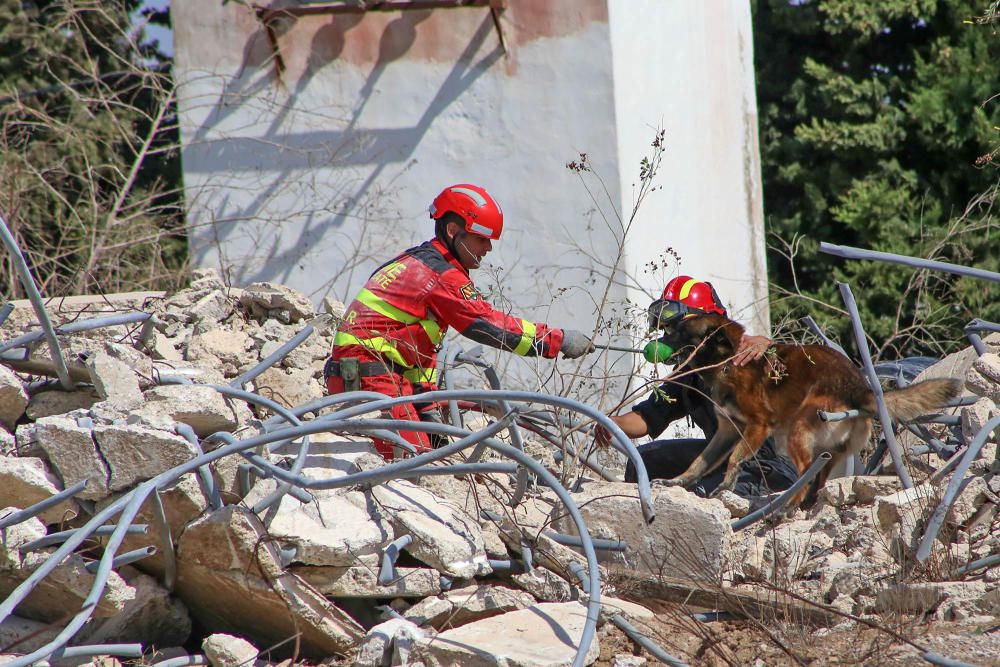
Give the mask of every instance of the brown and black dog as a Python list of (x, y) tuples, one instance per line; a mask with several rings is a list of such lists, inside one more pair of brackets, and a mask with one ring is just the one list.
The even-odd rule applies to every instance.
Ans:
[[(768, 435), (773, 436), (776, 452), (792, 461), (801, 475), (822, 452), (829, 452), (833, 458), (818, 475), (812, 489), (821, 488), (834, 465), (844, 457), (858, 453), (871, 436), (872, 417), (877, 416), (877, 403), (861, 372), (846, 356), (828, 346), (775, 344), (764, 357), (738, 368), (731, 362), (745, 329), (739, 324), (719, 314), (691, 315), (670, 325), (663, 340), (674, 348), (680, 371), (689, 369), (700, 374), (716, 407), (718, 430), (700, 455), (680, 476), (662, 483), (687, 487), (722, 464), (728, 454), (728, 468), (719, 490), (732, 488), (741, 462), (756, 453)], [(895, 421), (909, 421), (941, 407), (960, 393), (962, 384), (957, 379), (934, 379), (883, 392), (889, 414)], [(838, 412), (857, 410), (861, 416), (837, 421), (822, 421), (817, 411)], [(809, 489), (805, 488), (789, 501), (792, 508), (801, 503)]]

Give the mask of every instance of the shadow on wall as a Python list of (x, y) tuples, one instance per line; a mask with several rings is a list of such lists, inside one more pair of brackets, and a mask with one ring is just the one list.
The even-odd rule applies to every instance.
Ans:
[[(417, 38), (417, 25), (430, 17), (431, 11), (405, 12), (386, 26), (380, 37), (378, 58), (345, 119), (298, 107), (315, 73), (341, 55), (351, 32), (363, 19), (363, 15), (336, 15), (312, 36), (306, 70), (283, 101), (279, 67), (264, 25), (246, 41), (240, 72), (227, 83), (208, 116), (186, 147), (185, 171), (200, 176), (201, 190), (192, 200), (192, 227), (204, 227), (193, 240), (192, 255), (200, 265), (208, 253), (217, 251), (224, 273), (234, 285), (260, 281), (286, 282), (307, 254), (332, 251), (327, 235), (331, 229), (343, 230), (350, 220), (363, 220), (360, 233), (369, 238), (350, 238), (345, 230), (342, 263), (326, 258), (323, 263), (337, 272), (310, 296), (325, 295), (336, 281), (384, 249), (372, 246), (371, 239), (386, 238), (385, 253), (397, 250), (399, 234), (378, 234), (377, 223), (394, 224), (399, 217), (379, 207), (386, 195), (377, 186), (391, 165), (406, 165), (436, 118), (504, 55), (500, 45), (476, 61), (475, 57), (494, 28), (488, 12), (436, 93), (410, 127), (358, 128), (360, 117), (386, 68), (408, 52)], [(299, 117), (316, 116), (339, 129), (289, 132)], [(254, 251), (252, 258), (226, 258), (227, 242), (239, 239)], [(227, 136), (227, 127), (257, 126), (267, 127), (256, 136)], [(288, 233), (290, 218), (301, 224), (296, 239), (281, 238)], [(249, 199), (221, 193), (223, 189), (249, 191)], [(278, 23), (271, 27), (278, 39), (291, 26)], [(338, 167), (337, 183), (330, 182), (330, 166)], [(224, 180), (211, 182), (212, 174), (225, 174)], [(363, 247), (369, 256), (358, 256)]]

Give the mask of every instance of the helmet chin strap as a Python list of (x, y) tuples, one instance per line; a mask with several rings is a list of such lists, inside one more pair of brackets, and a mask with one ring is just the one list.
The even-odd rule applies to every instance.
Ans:
[[(457, 240), (456, 243), (460, 244), (466, 251), (469, 255), (475, 258), (475, 255), (462, 240)], [(452, 251), (454, 256), (458, 258), (457, 252)], [(476, 263), (477, 268), (481, 261), (477, 259)], [(456, 237), (457, 239), (457, 234)]]

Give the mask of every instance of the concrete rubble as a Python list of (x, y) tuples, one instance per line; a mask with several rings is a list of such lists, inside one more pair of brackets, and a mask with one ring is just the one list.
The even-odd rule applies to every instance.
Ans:
[[(436, 476), (311, 491), (306, 502), (289, 494), (255, 512), (280, 486), (236, 453), (187, 473), (142, 504), (133, 523), (147, 528), (127, 535), (117, 553), (146, 549), (148, 556), (113, 568), (94, 613), (70, 644), (140, 643), (147, 648), (199, 647), (212, 665), (237, 665), (296, 656), (360, 665), (570, 665), (587, 619), (586, 595), (568, 564), (586, 564), (580, 550), (556, 543), (548, 533), (576, 534), (576, 527), (551, 489), (533, 484), (518, 508), (506, 503), (513, 483), (506, 473)], [(139, 325), (117, 325), (59, 337), (68, 365), (80, 385), (66, 392), (53, 380), (0, 364), (0, 519), (85, 481), (85, 489), (29, 519), (5, 528), (0, 549), (0, 598), (5, 598), (60, 546), (32, 544), (46, 535), (79, 527), (134, 487), (217, 448), (229, 440), (255, 437), (275, 411), (221, 393), (210, 385), (228, 385), (310, 325), (313, 335), (243, 387), (288, 408), (323, 397), (322, 370), (343, 305), (330, 303), (318, 314), (304, 296), (284, 286), (261, 282), (241, 290), (228, 289), (214, 271), (197, 271), (190, 287), (172, 295), (146, 294), (139, 300), (105, 298), (51, 313), (56, 323), (118, 311), (152, 312), (156, 323), (145, 345), (139, 344)], [(571, 489), (592, 537), (624, 541), (624, 551), (600, 551), (604, 582), (619, 567), (640, 575), (746, 587), (774, 583), (853, 615), (905, 613), (959, 622), (1000, 616), (1000, 567), (954, 576), (947, 573), (1000, 551), (1000, 482), (996, 438), (992, 436), (969, 470), (926, 563), (916, 567), (915, 552), (950, 477), (933, 475), (944, 463), (932, 453), (914, 459), (914, 488), (904, 489), (895, 474), (831, 478), (814, 505), (734, 533), (731, 522), (752, 508), (734, 495), (705, 500), (678, 488), (653, 485), (654, 524), (643, 521), (635, 486), (585, 477)], [(34, 650), (55, 636), (54, 626), (78, 612), (95, 578), (88, 565), (100, 557), (106, 538), (92, 537), (43, 579), (0, 627), (0, 653), (15, 654)], [(1000, 335), (992, 335), (982, 358), (965, 349), (923, 372), (961, 377), (978, 401), (954, 411), (968, 440), (1000, 411)], [(383, 465), (367, 438), (321, 432), (312, 437), (303, 475), (326, 481)], [(610, 588), (586, 664), (596, 660), (612, 615), (621, 614), (640, 630), (653, 614), (642, 606), (615, 599)], [(0, 328), (0, 341), (38, 328), (31, 307), (21, 307)], [(388, 582), (379, 579), (385, 547), (409, 535)], [(296, 448), (254, 449), (273, 464), (291, 465)], [(520, 562), (525, 545), (532, 547), (533, 567), (526, 572), (497, 565)], [(30, 357), (44, 366), (50, 351), (39, 342)], [(613, 664), (645, 664), (640, 657), (621, 654)], [(947, 425), (927, 424), (944, 441)], [(550, 447), (532, 438), (529, 452)], [(920, 439), (903, 439), (904, 447), (917, 447)]]

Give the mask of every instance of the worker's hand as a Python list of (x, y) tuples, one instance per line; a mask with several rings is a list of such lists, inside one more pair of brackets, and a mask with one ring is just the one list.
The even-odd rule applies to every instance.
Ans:
[(767, 350), (774, 343), (770, 339), (764, 336), (752, 336), (744, 334), (740, 341), (738, 348), (733, 358), (733, 362), (735, 366), (743, 366), (750, 362), (755, 361), (763, 357)]
[(592, 341), (580, 331), (565, 329), (561, 350), (565, 359), (575, 359), (594, 351), (595, 347)]
[[(609, 430), (600, 424), (595, 424), (594, 431), (595, 442), (598, 447), (603, 448), (607, 448), (611, 446), (612, 436)], [(609, 415), (609, 418), (631, 438), (627, 429), (636, 428), (635, 416), (634, 418), (631, 413), (626, 415)]]
[(605, 427), (599, 424), (595, 424), (594, 429), (594, 434), (595, 442), (598, 448), (605, 449), (609, 448), (611, 445), (611, 434)]

